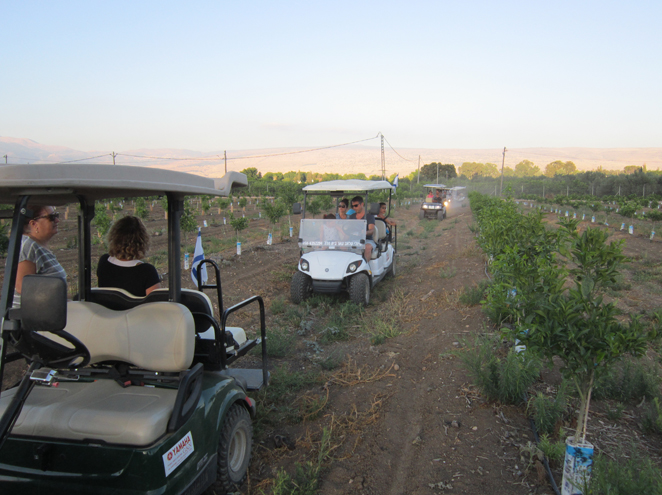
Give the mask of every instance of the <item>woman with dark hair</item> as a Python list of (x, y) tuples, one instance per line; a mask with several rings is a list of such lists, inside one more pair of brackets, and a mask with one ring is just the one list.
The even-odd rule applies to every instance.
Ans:
[(28, 205), (27, 209), (33, 211), (33, 216), (24, 223), (22, 240), (16, 277), (13, 307), (20, 307), (22, 283), (24, 276), (33, 274), (60, 277), (66, 281), (66, 272), (48, 247), (48, 242), (58, 232), (59, 214), (50, 206), (40, 206)]
[(160, 279), (156, 268), (152, 265), (142, 261), (149, 248), (150, 237), (139, 217), (127, 216), (114, 223), (108, 235), (109, 253), (101, 256), (97, 270), (98, 283), (99, 287), (115, 287), (123, 289), (138, 297), (144, 297), (160, 286)]
[(349, 210), (349, 200), (345, 198), (340, 200), (338, 207), (338, 211), (335, 217), (337, 219), (348, 219), (348, 215), (354, 213), (354, 210)]

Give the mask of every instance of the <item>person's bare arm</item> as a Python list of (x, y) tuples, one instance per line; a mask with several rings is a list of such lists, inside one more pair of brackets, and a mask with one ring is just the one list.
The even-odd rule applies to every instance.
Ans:
[(16, 280), (15, 287), (15, 291), (20, 294), (22, 287), (22, 281), (25, 275), (32, 275), (36, 274), (36, 266), (34, 262), (28, 260), (24, 260), (18, 264)]
[(160, 288), (162, 284), (158, 283), (146, 289), (146, 295), (149, 295), (152, 291)]

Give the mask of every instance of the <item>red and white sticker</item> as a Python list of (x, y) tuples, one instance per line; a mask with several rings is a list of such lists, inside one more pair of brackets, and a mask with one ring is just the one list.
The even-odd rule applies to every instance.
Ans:
[(194, 446), (191, 433), (189, 432), (167, 452), (162, 456), (165, 470), (166, 477), (188, 458), (194, 451)]

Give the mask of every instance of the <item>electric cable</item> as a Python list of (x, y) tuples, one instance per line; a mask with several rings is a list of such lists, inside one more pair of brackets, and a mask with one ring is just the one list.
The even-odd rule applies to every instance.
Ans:
[(404, 157), (397, 151), (396, 151), (387, 139), (382, 135), (384, 138), (384, 139), (391, 149), (401, 158), (406, 161), (413, 162), (416, 160), (411, 160)]

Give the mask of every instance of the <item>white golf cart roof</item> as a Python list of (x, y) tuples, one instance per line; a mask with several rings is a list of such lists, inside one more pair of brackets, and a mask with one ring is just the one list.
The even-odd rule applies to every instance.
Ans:
[(422, 187), (430, 188), (445, 189), (447, 189), (447, 186), (443, 184), (426, 184)]
[(451, 188), (451, 190), (456, 191), (463, 190), (467, 188), (464, 186), (455, 186)]
[(208, 178), (186, 173), (148, 167), (87, 164), (41, 164), (39, 165), (16, 165), (0, 166), (0, 203), (14, 203), (17, 197), (24, 195), (30, 195), (35, 203), (59, 205), (71, 202), (72, 197), (81, 196), (91, 200), (121, 197), (140, 197), (158, 195), (168, 192), (182, 196), (195, 195), (229, 196), (232, 187), (247, 187), (247, 179), (245, 175), (237, 172), (228, 172), (223, 178), (217, 179)]
[(303, 191), (310, 192), (355, 192), (390, 189), (395, 192), (395, 187), (389, 182), (385, 180), (376, 181), (353, 179), (348, 180), (341, 180), (325, 181), (303, 187)]

